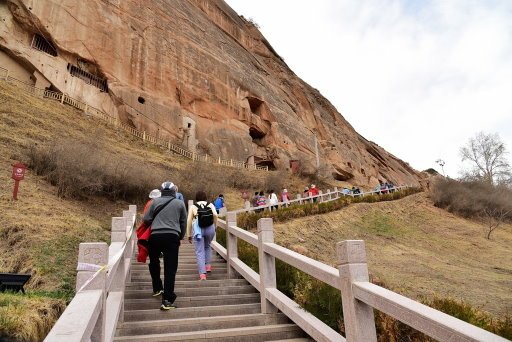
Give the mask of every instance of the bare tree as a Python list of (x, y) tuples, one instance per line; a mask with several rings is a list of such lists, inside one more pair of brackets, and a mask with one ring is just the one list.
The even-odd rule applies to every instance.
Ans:
[(501, 223), (505, 221), (505, 220), (512, 212), (512, 210), (504, 208), (494, 207), (488, 207), (483, 209), (483, 214), (485, 215), (487, 222), (487, 231), (486, 238), (489, 239), (493, 231), (499, 227)]
[(470, 170), (462, 172), (464, 178), (469, 179), (484, 181), (490, 184), (495, 184), (507, 182), (511, 179), (512, 175), (511, 167), (506, 158), (507, 152), (505, 144), (501, 140), (498, 134), (487, 134), (483, 132), (478, 132), (475, 137), (471, 138), (467, 144), (460, 149), (460, 154), (463, 161), (468, 161), (472, 164)]

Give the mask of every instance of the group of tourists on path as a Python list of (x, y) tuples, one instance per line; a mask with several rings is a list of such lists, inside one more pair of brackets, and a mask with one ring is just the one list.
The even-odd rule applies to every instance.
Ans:
[[(183, 195), (177, 192), (178, 187), (169, 181), (161, 184), (161, 189), (152, 190), (149, 195), (150, 199), (145, 206), (142, 223), (137, 230), (138, 243), (139, 247), (138, 261), (145, 262), (145, 257), (149, 255), (149, 269), (152, 281), (153, 297), (162, 296), (161, 310), (169, 310), (177, 307), (174, 303), (177, 297), (174, 291), (181, 241), (187, 238), (189, 243), (193, 243), (197, 261), (199, 280), (203, 281), (207, 279), (207, 274), (212, 271), (211, 260), (211, 248), (210, 244), (214, 237), (219, 210), (224, 206), (223, 196), (219, 195), (214, 203), (209, 203), (205, 191), (197, 191), (194, 203), (186, 208)], [(160, 276), (161, 272), (160, 261), (160, 256), (163, 256), (164, 279), (163, 284)]]

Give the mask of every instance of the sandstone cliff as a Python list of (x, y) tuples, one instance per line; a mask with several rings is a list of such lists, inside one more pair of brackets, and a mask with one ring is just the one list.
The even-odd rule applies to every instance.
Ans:
[(68, 94), (101, 108), (138, 128), (216, 157), (245, 160), (286, 170), (295, 160), (305, 174), (320, 173), (361, 185), (375, 185), (379, 180), (417, 185), (421, 175), (408, 165), (358, 134), (351, 126), (321, 94), (294, 74), (253, 24), (238, 15), (223, 0), (86, 0), (12, 0), (0, 2), (0, 62), (15, 64), (22, 67), (31, 81)]

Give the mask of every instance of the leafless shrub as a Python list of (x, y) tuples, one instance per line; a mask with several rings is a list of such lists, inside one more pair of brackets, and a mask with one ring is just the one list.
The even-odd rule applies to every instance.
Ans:
[(101, 142), (92, 139), (76, 140), (69, 140), (63, 139), (48, 145), (33, 145), (25, 152), (28, 165), (35, 173), (44, 177), (53, 185), (57, 187), (58, 196), (72, 198), (83, 198), (89, 196), (104, 196), (113, 200), (121, 199), (128, 200), (139, 200), (145, 198), (148, 190), (157, 186), (163, 181), (164, 169), (150, 169), (140, 161), (130, 157), (117, 155), (107, 151)]
[(496, 186), (486, 181), (459, 181), (451, 179), (440, 178), (434, 183), (431, 196), (436, 206), (446, 209), (451, 212), (467, 218), (478, 218), (485, 219), (487, 226), (486, 236), (489, 240), (493, 231), (500, 226), (501, 222), (512, 221), (512, 190), (502, 185)]

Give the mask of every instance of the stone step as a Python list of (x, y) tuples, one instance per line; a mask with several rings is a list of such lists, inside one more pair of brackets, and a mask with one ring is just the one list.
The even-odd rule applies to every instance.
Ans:
[(261, 307), (260, 302), (256, 303), (210, 306), (186, 307), (178, 308), (167, 311), (163, 311), (158, 308), (153, 307), (152, 309), (146, 310), (126, 310), (124, 317), (125, 322), (136, 321), (159, 320), (200, 317), (208, 317), (224, 315), (239, 315), (260, 313)]
[(116, 336), (146, 335), (155, 334), (180, 333), (196, 331), (225, 329), (241, 327), (252, 327), (283, 324), (290, 323), (289, 319), (283, 314), (263, 314), (234, 315), (226, 316), (204, 317), (179, 319), (173, 319), (149, 321), (124, 323), (117, 329)]
[[(196, 264), (196, 260), (195, 256), (193, 257), (182, 257), (184, 258), (179, 257), (178, 260), (178, 265), (183, 264)], [(221, 258), (214, 257), (211, 259), (212, 263), (212, 264), (219, 263), (225, 264), (226, 262), (225, 260)], [(132, 265), (145, 265), (149, 264), (149, 259), (148, 257), (146, 263), (141, 263), (136, 260), (132, 260)], [(163, 263), (163, 259), (160, 259), (160, 262)]]
[(193, 332), (158, 334), (149, 335), (123, 336), (115, 337), (113, 341), (149, 341), (153, 342), (168, 341), (201, 341), (206, 340), (214, 342), (223, 342), (227, 341), (232, 342), (269, 341), (303, 337), (306, 335), (299, 327), (294, 324), (279, 324), (275, 325), (248, 327), (242, 327), (225, 329), (207, 330)]
[[(190, 274), (199, 275), (197, 266), (195, 267), (191, 267), (183, 268), (179, 267), (178, 270), (177, 275), (192, 275)], [(132, 270), (131, 273), (132, 276), (139, 277), (150, 274), (148, 269), (147, 268), (143, 270)], [(221, 273), (226, 274), (227, 270), (227, 267), (214, 267), (211, 272), (212, 274), (216, 273), (220, 274)]]
[[(313, 339), (309, 338), (291, 338), (293, 339), (276, 340), (272, 340), (272, 342), (310, 342), (314, 341)], [(267, 342), (266, 340), (265, 342)]]
[[(175, 279), (178, 281), (179, 280), (186, 280), (190, 281), (191, 280), (195, 280), (199, 281), (199, 276), (198, 272), (193, 274), (188, 274), (180, 275), (182, 274), (177, 274)], [(207, 279), (215, 280), (226, 279), (227, 277), (227, 273), (225, 272), (220, 272), (218, 273), (214, 272), (212, 273), (207, 275)], [(149, 273), (149, 271), (147, 274), (139, 276), (133, 276), (132, 274), (131, 281), (133, 282), (137, 282), (141, 281), (144, 282), (151, 281), (151, 277)], [(161, 277), (163, 280), (163, 272), (161, 272)]]
[[(249, 285), (245, 285), (241, 286), (233, 286), (211, 287), (202, 287), (180, 288), (175, 288), (175, 292), (179, 297), (206, 296), (226, 295), (231, 294), (239, 294), (256, 293), (258, 292), (253, 286)], [(143, 290), (125, 290), (125, 299), (142, 299), (150, 297), (152, 293), (152, 289), (147, 289)]]
[[(134, 271), (148, 271), (149, 269), (148, 264), (132, 264), (131, 269), (132, 273)], [(179, 264), (178, 267), (178, 272), (182, 270), (197, 269), (197, 263), (193, 262), (195, 263), (183, 264)], [(213, 269), (226, 269), (227, 267), (227, 263), (221, 262), (217, 262), (219, 263), (211, 263)], [(163, 263), (161, 263), (161, 267), (163, 267)]]
[[(178, 297), (174, 303), (179, 307), (188, 307), (220, 305), (222, 304), (227, 305), (255, 303), (260, 302), (260, 293), (250, 293), (248, 294), (233, 294), (227, 295), (207, 296), (185, 297)], [(149, 297), (142, 299), (129, 299), (125, 300), (125, 310), (141, 310), (157, 308), (161, 305), (161, 297)]]
[[(180, 280), (175, 282), (175, 289), (189, 288), (194, 287), (198, 288), (207, 287), (237, 286), (250, 284), (244, 279), (228, 279), (214, 280), (210, 279), (206, 281), (198, 281), (195, 279), (190, 281), (184, 281)], [(151, 281), (133, 282), (134, 281), (126, 283), (126, 290), (152, 290), (152, 285)]]

